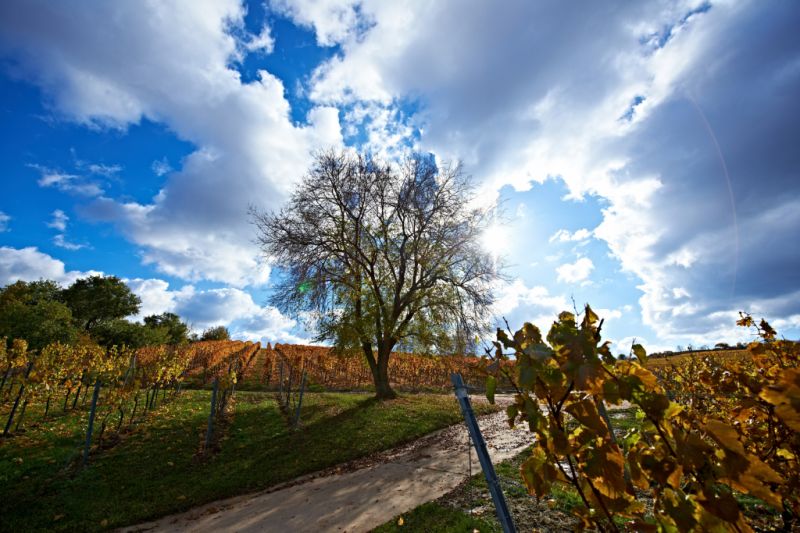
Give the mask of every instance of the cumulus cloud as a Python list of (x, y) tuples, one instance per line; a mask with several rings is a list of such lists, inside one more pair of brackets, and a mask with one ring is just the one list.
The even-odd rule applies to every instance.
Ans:
[(60, 209), (57, 209), (52, 212), (52, 220), (46, 225), (59, 231), (64, 232), (66, 229), (69, 218), (64, 211)]
[(298, 24), (308, 28), (313, 28), (317, 37), (317, 43), (321, 46), (331, 46), (342, 42), (352, 37), (354, 32), (363, 32), (366, 23), (359, 10), (359, 2), (354, 0), (271, 0), (270, 5), (275, 11), (291, 18)]
[(256, 304), (247, 292), (234, 288), (221, 288), (198, 290), (192, 285), (185, 285), (179, 289), (171, 290), (167, 281), (152, 278), (146, 279), (136, 278), (125, 281), (134, 293), (138, 295), (142, 301), (140, 312), (133, 318), (138, 321), (149, 315), (170, 312), (176, 313), (189, 323), (194, 332), (200, 332), (210, 327), (223, 326), (228, 328), (233, 338), (265, 342), (307, 342), (304, 338), (293, 332), (297, 324), (294, 320), (283, 315), (274, 306), (262, 307)]
[[(591, 194), (602, 200), (602, 221), (593, 234), (605, 242), (624, 270), (640, 279), (642, 320), (666, 338), (718, 334), (714, 320), (728, 320), (729, 313), (757, 302), (767, 303), (800, 289), (800, 245), (796, 239), (799, 154), (793, 144), (800, 134), (799, 109), (800, 76), (795, 29), (800, 22), (800, 12), (789, 3), (727, 2), (584, 2), (579, 9), (540, 2), (466, 5), (461, 1), (391, 3), (365, 0), (351, 16), (338, 18), (333, 32), (325, 28), (327, 13), (299, 1), (289, 12), (298, 22), (317, 29), (319, 39), (340, 42), (342, 52), (320, 66), (313, 77), (310, 94), (316, 101), (347, 107), (365, 101), (388, 107), (410, 98), (421, 108), (413, 118), (420, 131), (419, 145), (447, 159), (462, 159), (470, 170), (495, 189), (506, 184), (522, 190), (553, 176), (564, 181), (573, 200)], [(795, 316), (800, 310), (799, 302), (767, 309), (772, 316)], [(694, 297), (691, 307), (676, 301), (673, 287), (682, 287)]]
[(263, 25), (261, 32), (257, 35), (255, 35), (245, 44), (245, 48), (250, 51), (259, 51), (268, 54), (273, 52), (275, 41), (271, 34), (271, 28), (267, 25)]
[(8, 224), (8, 223), (11, 219), (11, 217), (5, 213), (1, 211), (0, 212), (0, 233), (4, 232), (9, 231)]
[(546, 287), (539, 285), (528, 287), (523, 280), (518, 278), (508, 282), (496, 282), (494, 289), (496, 300), (493, 306), (493, 312), (500, 327), (505, 327), (503, 318), (507, 320), (512, 328), (518, 328), (525, 322), (530, 322), (537, 325), (545, 334), (560, 312), (572, 309), (572, 304), (565, 296), (551, 294)]
[(561, 265), (556, 268), (557, 276), (558, 281), (566, 283), (574, 283), (586, 281), (594, 268), (593, 262), (588, 257), (581, 257), (573, 263), (566, 263)]
[(53, 280), (62, 285), (67, 286), (79, 278), (94, 275), (102, 275), (102, 272), (94, 271), (67, 271), (63, 262), (39, 251), (36, 247), (29, 247), (18, 249), (12, 247), (4, 246), (0, 248), (0, 286), (4, 286), (20, 280), (25, 281), (35, 281), (43, 278)]
[(46, 225), (61, 232), (53, 237), (53, 244), (61, 248), (72, 251), (83, 249), (90, 247), (86, 244), (74, 243), (67, 240), (66, 233), (67, 226), (69, 219), (69, 217), (63, 210), (57, 209), (52, 212), (52, 220)]
[(580, 242), (585, 241), (591, 237), (592, 233), (591, 231), (585, 228), (577, 229), (574, 233), (564, 229), (558, 229), (549, 239), (549, 243), (559, 242), (557, 243), (572, 242)]
[(159, 177), (163, 176), (167, 174), (173, 170), (166, 157), (165, 157), (160, 160), (153, 161), (151, 167), (154, 173)]
[[(305, 125), (293, 122), (282, 81), (266, 71), (259, 71), (254, 81), (244, 82), (233, 66), (251, 49), (268, 50), (270, 36), (268, 27), (255, 36), (243, 31), (245, 7), (236, 0), (172, 2), (143, 8), (137, 0), (110, 3), (100, 2), (68, 6), (43, 2), (4, 2), (0, 8), (0, 47), (16, 62), (19, 71), (45, 90), (57, 115), (97, 128), (123, 129), (146, 118), (163, 124), (198, 148), (171, 174), (151, 202), (133, 203), (106, 197), (100, 187), (83, 193), (98, 198), (80, 211), (85, 216), (114, 223), (127, 238), (142, 248), (142, 257), (162, 272), (191, 280), (206, 279), (242, 286), (266, 282), (268, 270), (260, 268), (247, 215), (248, 205), (275, 208), (308, 167), (311, 152), (318, 147), (342, 144), (337, 109), (324, 105), (311, 108)], [(42, 185), (78, 193), (78, 177), (43, 170)], [(104, 31), (86, 31), (103, 25)]]

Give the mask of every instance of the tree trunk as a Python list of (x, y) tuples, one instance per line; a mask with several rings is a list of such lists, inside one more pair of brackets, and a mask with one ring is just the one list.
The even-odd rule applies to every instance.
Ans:
[(381, 343), (379, 346), (377, 363), (373, 371), (373, 375), (376, 391), (376, 398), (379, 400), (389, 400), (397, 397), (396, 392), (391, 388), (388, 373), (388, 365), (392, 347), (389, 343)]

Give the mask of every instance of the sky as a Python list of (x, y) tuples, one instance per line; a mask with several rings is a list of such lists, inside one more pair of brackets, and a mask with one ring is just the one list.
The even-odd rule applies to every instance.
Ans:
[(277, 275), (259, 253), (247, 208), (278, 209), (306, 172), (316, 149), (353, 149), (391, 160), (413, 151), (432, 154), (440, 161), (460, 161), (488, 205), (499, 203), (503, 215), (484, 241), (507, 266), (508, 280), (495, 285), (497, 320), (504, 316), (514, 328), (529, 320), (546, 329), (559, 312), (590, 303), (605, 320), (604, 335), (619, 353), (627, 353), (634, 338), (651, 351), (751, 340), (753, 333), (734, 326), (739, 310), (765, 317), (787, 338), (800, 337), (800, 33), (800, 7), (794, 0), (591, 2), (440, 0), (296, 0), (76, 1), (4, 0), (0, 8), (0, 283), (47, 278), (66, 285), (83, 276), (99, 273), (121, 277), (142, 300), (141, 316), (168, 311), (178, 313), (197, 331), (216, 325), (228, 326), (234, 337), (269, 342), (307, 342), (311, 335), (300, 321), (266, 304)]

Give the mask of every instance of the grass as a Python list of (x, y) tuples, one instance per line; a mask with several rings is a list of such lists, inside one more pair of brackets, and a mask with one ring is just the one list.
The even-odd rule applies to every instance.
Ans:
[[(478, 531), (492, 533), (503, 531), (495, 515), (495, 509), (483, 474), (478, 472), (462, 485), (434, 502), (430, 502), (398, 516), (373, 531), (380, 532), (399, 531), (468, 532)], [(493, 465), (518, 530), (572, 531), (578, 523), (572, 514), (575, 509), (584, 505), (575, 488), (562, 484), (554, 484), (548, 496), (540, 501), (529, 495), (523, 485), (519, 470), (521, 464), (529, 456), (530, 450), (525, 450), (513, 458)], [(748, 522), (758, 530), (765, 531), (778, 530), (781, 526), (780, 514), (758, 498), (737, 492), (733, 492)], [(626, 409), (618, 409), (608, 412), (618, 436), (637, 426), (640, 422), (637, 418), (637, 406)], [(624, 530), (627, 520), (616, 515), (613, 520), (617, 526)], [(402, 527), (396, 523), (402, 516), (404, 523)], [(645, 519), (652, 520), (653, 516), (649, 515)]]
[(452, 533), (472, 533), (477, 530), (482, 533), (501, 531), (498, 526), (488, 521), (468, 515), (456, 509), (433, 502), (429, 502), (418, 507), (408, 513), (399, 516), (373, 530), (373, 533), (390, 533), (394, 532), (413, 533), (427, 533), (431, 532)]
[[(430, 502), (397, 517), (377, 528), (375, 532), (405, 531), (456, 532), (472, 532), (476, 530), (486, 533), (493, 533), (503, 531), (495, 515), (495, 509), (483, 474), (479, 471), (458, 488), (434, 502)], [(529, 455), (530, 451), (526, 450), (511, 459), (495, 464), (495, 471), (516, 524), (520, 530), (536, 527), (545, 530), (569, 531), (573, 529), (576, 523), (571, 515), (574, 508), (582, 506), (582, 499), (572, 487), (555, 484), (547, 498), (538, 503), (525, 489), (519, 471), (520, 465)], [(610, 411), (609, 415), (616, 432), (623, 433), (637, 424), (636, 415), (637, 407)], [(397, 522), (402, 517), (404, 522), (403, 526), (398, 526)], [(623, 524), (621, 518), (618, 525)]]
[[(200, 449), (206, 427), (209, 391), (187, 391), (173, 403), (163, 405), (117, 445), (93, 456), (87, 470), (65, 465), (76, 456), (85, 426), (85, 412), (71, 413), (37, 426), (33, 423), (28, 431), (0, 444), (0, 531), (58, 530), (63, 531), (92, 531), (132, 524), (187, 509), (203, 503), (264, 488), (405, 442), (462, 420), (457, 404), (451, 395), (408, 395), (389, 402), (378, 402), (364, 394), (306, 394), (300, 430), (290, 430), (270, 394), (238, 391), (234, 417), (221, 439), (219, 453), (199, 461), (195, 453)], [(478, 404), (475, 410), (488, 411), (488, 406)]]

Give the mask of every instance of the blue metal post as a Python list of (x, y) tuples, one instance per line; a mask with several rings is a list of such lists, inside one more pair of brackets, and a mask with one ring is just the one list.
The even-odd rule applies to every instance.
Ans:
[(481, 433), (469, 399), (468, 392), (461, 375), (457, 373), (451, 373), (451, 380), (455, 389), (455, 395), (458, 400), (473, 444), (476, 450), (488, 487), (496, 508), (496, 513), (505, 533), (516, 533), (516, 529), (499, 483), (484, 440)]

